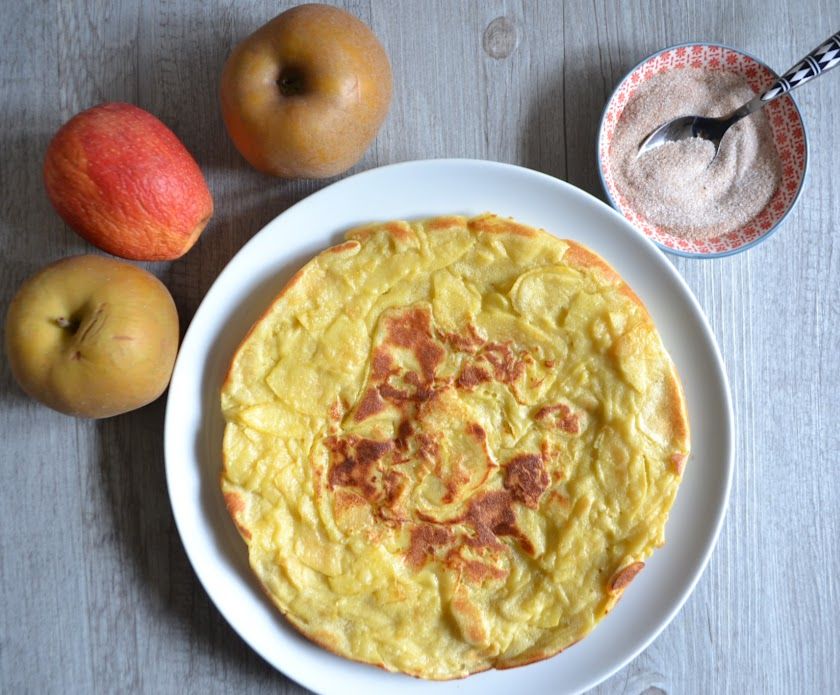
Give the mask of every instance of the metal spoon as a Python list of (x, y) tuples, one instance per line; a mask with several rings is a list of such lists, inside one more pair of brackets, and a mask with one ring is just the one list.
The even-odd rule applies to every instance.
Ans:
[(716, 118), (711, 117), (691, 116), (680, 117), (667, 122), (653, 131), (642, 143), (637, 156), (641, 155), (662, 144), (697, 137), (710, 141), (714, 144), (716, 156), (722, 139), (729, 128), (741, 119), (762, 108), (768, 103), (813, 79), (823, 73), (840, 64), (840, 32), (837, 32), (815, 49), (777, 80), (765, 91), (728, 115)]

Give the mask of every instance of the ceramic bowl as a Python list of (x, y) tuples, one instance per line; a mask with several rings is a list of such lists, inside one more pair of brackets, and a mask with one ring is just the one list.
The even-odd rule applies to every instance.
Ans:
[(706, 43), (689, 43), (666, 48), (646, 58), (630, 71), (618, 85), (608, 101), (602, 116), (598, 136), (598, 163), (602, 184), (610, 204), (635, 226), (664, 250), (682, 256), (711, 258), (729, 255), (745, 250), (768, 238), (780, 225), (796, 203), (803, 186), (807, 167), (808, 149), (805, 128), (800, 112), (792, 96), (787, 95), (772, 102), (763, 109), (770, 121), (774, 141), (782, 166), (781, 183), (764, 209), (742, 227), (708, 240), (688, 240), (678, 237), (651, 223), (630, 207), (627, 200), (617, 192), (607, 162), (612, 137), (625, 106), (642, 83), (656, 75), (667, 71), (694, 68), (734, 72), (743, 76), (757, 94), (770, 86), (777, 76), (768, 66), (750, 55), (723, 45)]

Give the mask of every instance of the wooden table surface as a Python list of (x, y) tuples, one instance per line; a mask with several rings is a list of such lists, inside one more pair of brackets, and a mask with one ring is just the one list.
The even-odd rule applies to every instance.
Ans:
[[(837, 159), (840, 148), (840, 69), (797, 93), (810, 138), (810, 170), (803, 196), (780, 234), (745, 253), (713, 262), (672, 258), (709, 316), (727, 365), (737, 420), (736, 470), (729, 513), (717, 548), (697, 588), (675, 620), (641, 656), (594, 691), (600, 693), (840, 693), (840, 474), (840, 194)], [(299, 693), (304, 691), (257, 657), (222, 619), (195, 578), (174, 526), (165, 487), (162, 442), (164, 399), (128, 415), (97, 422), (67, 418), (27, 400), (15, 385), (4, 359), (0, 376), (0, 471), (6, 487), (0, 503), (0, 692)], [(562, 178), (602, 199), (594, 155), (598, 117), (613, 86), (642, 57), (667, 45), (690, 40), (713, 40), (746, 50), (782, 71), (840, 26), (838, 0), (697, 2), (378, 1), (354, 0), (345, 6), (373, 27), (392, 59), (395, 80), (394, 103), (380, 136), (354, 172), (397, 161), (435, 157), (472, 157), (521, 164)], [(179, 135), (205, 170), (217, 210), (198, 246), (176, 263), (147, 264), (171, 288), (185, 327), (208, 288), (235, 252), (269, 220), (325, 182), (276, 180), (257, 174), (239, 157), (227, 137), (219, 115), (217, 85), (221, 67), (232, 46), (289, 3), (180, 0), (7, 2), (0, 23), (0, 233), (2, 240), (2, 310), (22, 280), (48, 261), (94, 250), (62, 224), (46, 199), (40, 172), (46, 144), (56, 128), (75, 113), (103, 100), (126, 100), (152, 111)], [(482, 41), (489, 24), (506, 17), (513, 33)]]

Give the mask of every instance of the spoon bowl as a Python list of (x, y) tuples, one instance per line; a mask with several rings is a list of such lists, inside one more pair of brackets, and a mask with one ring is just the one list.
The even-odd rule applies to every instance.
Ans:
[(715, 147), (715, 155), (719, 149), (721, 142), (729, 127), (738, 120), (731, 117), (720, 118), (693, 116), (685, 116), (668, 121), (654, 131), (645, 139), (640, 148), (637, 157), (663, 144), (694, 138), (700, 138), (712, 142)]

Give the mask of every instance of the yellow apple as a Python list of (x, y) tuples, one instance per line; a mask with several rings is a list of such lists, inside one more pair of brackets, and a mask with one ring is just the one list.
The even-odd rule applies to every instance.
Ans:
[(156, 399), (165, 390), (171, 375), (179, 340), (178, 317), (174, 302), (166, 287), (153, 275), (133, 265), (101, 256), (84, 255), (63, 259), (46, 267), (25, 281), (11, 302), (6, 319), (6, 347), (8, 359), (14, 377), (26, 393), (57, 411), (78, 417), (105, 418), (138, 408)]
[(323, 178), (341, 173), (359, 161), (374, 138), (386, 115), (391, 100), (392, 78), (388, 56), (369, 27), (352, 15), (337, 8), (316, 3), (295, 7), (277, 16), (235, 47), (223, 69), (220, 94), (223, 119), (233, 143), (249, 163), (262, 172), (283, 177)]

